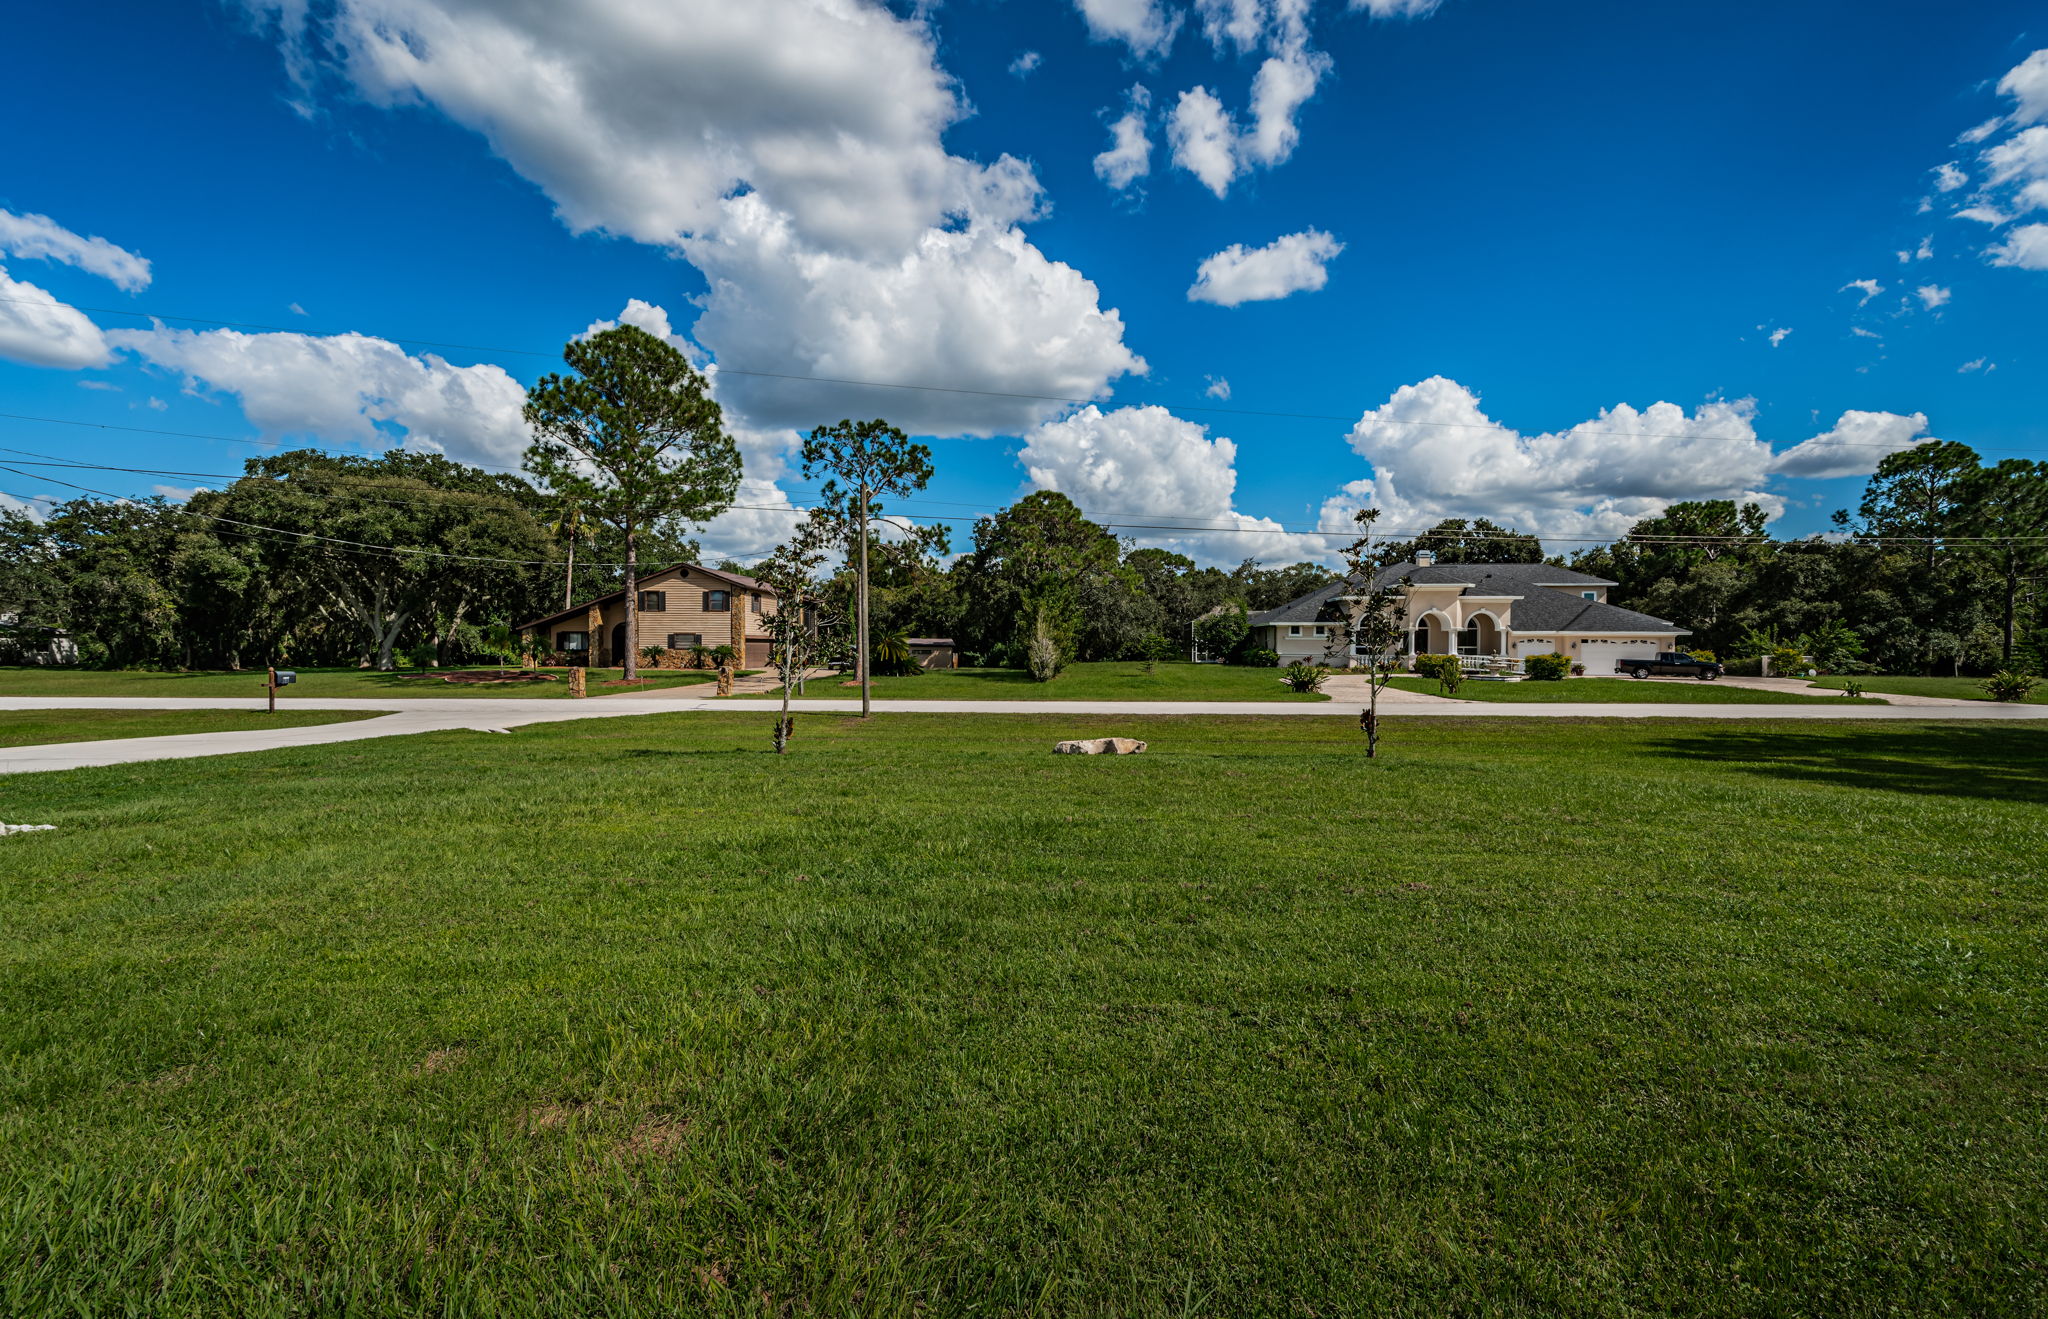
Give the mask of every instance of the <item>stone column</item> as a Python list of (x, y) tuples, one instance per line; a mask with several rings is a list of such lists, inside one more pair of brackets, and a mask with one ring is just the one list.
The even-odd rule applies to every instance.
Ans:
[(608, 667), (611, 661), (605, 656), (608, 649), (608, 639), (605, 632), (603, 616), (601, 608), (593, 604), (588, 611), (586, 619), (586, 631), (588, 639), (587, 662), (598, 667)]
[(735, 590), (729, 597), (731, 603), (730, 644), (734, 651), (733, 667), (742, 667), (746, 658), (745, 643), (746, 618), (749, 605), (749, 592)]

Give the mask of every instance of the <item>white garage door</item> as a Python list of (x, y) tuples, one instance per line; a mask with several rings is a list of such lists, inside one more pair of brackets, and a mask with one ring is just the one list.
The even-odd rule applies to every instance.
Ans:
[(1616, 661), (1625, 657), (1653, 658), (1659, 651), (1658, 643), (1651, 641), (1587, 641), (1579, 646), (1578, 661), (1584, 664), (1588, 676), (1610, 676), (1614, 674)]
[(1515, 652), (1518, 658), (1539, 654), (1557, 653), (1557, 645), (1551, 640), (1522, 640), (1516, 642)]

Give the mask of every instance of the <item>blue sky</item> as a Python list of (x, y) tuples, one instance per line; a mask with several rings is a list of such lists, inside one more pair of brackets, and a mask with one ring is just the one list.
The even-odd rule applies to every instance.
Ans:
[[(1352, 507), (1375, 502), (1398, 531), (1451, 515), (1495, 516), (1572, 549), (1681, 498), (1757, 495), (1789, 536), (1821, 530), (1884, 452), (1937, 435), (1995, 457), (2048, 455), (2048, 32), (2038, 5), (1530, 3), (1474, 0), (962, 0), (889, 10), (862, 0), (505, 0), (177, 1), (35, 8), (12, 16), (0, 170), (0, 412), (225, 437), (199, 439), (4, 419), (0, 446), (117, 466), (224, 474), (277, 441), (360, 450), (405, 442), (500, 466), (518, 463), (517, 386), (551, 367), (562, 340), (623, 314), (713, 362), (753, 479), (707, 544), (740, 555), (765, 551), (810, 489), (790, 467), (794, 429), (855, 411), (933, 436), (940, 477), (914, 511), (966, 520), (1033, 488), (1060, 488), (1131, 536), (1221, 562), (1325, 555)], [(59, 478), (126, 495), (205, 484), (199, 477), (23, 468), (0, 491), (63, 497)], [(981, 391), (857, 390), (742, 371)]]

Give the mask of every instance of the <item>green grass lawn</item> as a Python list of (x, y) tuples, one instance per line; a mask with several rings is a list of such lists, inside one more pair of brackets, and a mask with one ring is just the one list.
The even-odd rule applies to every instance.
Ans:
[[(1024, 669), (972, 668), (930, 671), (914, 677), (875, 678), (872, 689), (876, 699), (968, 700), (1258, 701), (1325, 701), (1326, 695), (1292, 693), (1280, 682), (1278, 669), (1162, 662), (1148, 675), (1142, 662), (1090, 662), (1072, 664), (1049, 683), (1035, 683)], [(806, 697), (816, 699), (858, 697), (858, 687), (841, 687), (839, 678), (808, 683)]]
[[(1956, 699), (1989, 700), (1979, 678), (1953, 677), (1879, 676), (1852, 676), (1848, 677), (1823, 677), (1813, 680), (1816, 686), (1839, 690), (1848, 681), (1860, 683), (1866, 691)], [(2048, 684), (2038, 685), (2028, 699), (2028, 703), (2048, 703)]]
[[(0, 668), (0, 696), (169, 696), (202, 698), (264, 696), (264, 671), (222, 672), (174, 672), (33, 668)], [(466, 672), (498, 673), (497, 668), (452, 669), (385, 673), (354, 669), (297, 669), (298, 681), (280, 691), (280, 703), (303, 697), (331, 698), (412, 696), (469, 697), (567, 698), (567, 670), (542, 670), (554, 680), (487, 685), (443, 681), (445, 676)], [(703, 671), (664, 671), (644, 670), (647, 687), (663, 687), (712, 682), (716, 675)], [(592, 695), (604, 693), (604, 683), (621, 679), (622, 669), (590, 669), (588, 679)]]
[[(1677, 703), (1738, 704), (1843, 704), (1846, 697), (1810, 695), (1735, 687), (1707, 681), (1668, 682), (1614, 678), (1587, 678), (1558, 681), (1482, 682), (1467, 680), (1458, 685), (1454, 699), (1496, 702)], [(1434, 679), (1403, 677), (1394, 679), (1393, 686), (1436, 696), (1443, 692)]]
[[(678, 715), (468, 732), (8, 779), (4, 819), (61, 826), (0, 844), (0, 1314), (513, 1315), (2022, 1315), (2048, 1307), (2048, 879), (2048, 739), (2020, 726), (1402, 720), (1370, 763), (1350, 719), (803, 717), (791, 756), (769, 756), (767, 716)], [(1139, 757), (1053, 757), (1055, 738), (1121, 733), (1151, 741)]]
[(376, 716), (371, 712), (317, 711), (280, 711), (274, 715), (264, 712), (223, 710), (153, 711), (105, 710), (54, 710), (50, 711), (0, 711), (0, 747), (4, 747), (316, 725), (353, 721)]

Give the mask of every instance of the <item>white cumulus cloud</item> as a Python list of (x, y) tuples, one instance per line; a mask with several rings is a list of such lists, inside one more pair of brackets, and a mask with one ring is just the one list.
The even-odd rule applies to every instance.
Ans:
[[(691, 241), (684, 250), (713, 286), (693, 335), (719, 357), (722, 389), (754, 425), (804, 427), (844, 415), (883, 416), (915, 434), (1013, 434), (1064, 409), (1060, 399), (1099, 399), (1119, 375), (1144, 373), (1147, 364), (1125, 346), (1119, 313), (1099, 308), (1096, 287), (1071, 266), (1049, 260), (1015, 228), (981, 222), (962, 229), (929, 230), (913, 250), (895, 260), (875, 261), (808, 248), (784, 217), (754, 196), (732, 198), (717, 237)], [(941, 387), (934, 390), (835, 387), (737, 374), (741, 372), (790, 372), (829, 379)]]
[(2022, 124), (2048, 119), (2048, 48), (2032, 52), (2022, 63), (2006, 73), (1998, 84), (1998, 91), (2010, 97), (2017, 103), (2012, 119)]
[(2008, 234), (2004, 243), (1986, 250), (1995, 265), (2031, 270), (2048, 270), (2048, 224), (2037, 223), (2017, 227)]
[(27, 259), (46, 259), (73, 266), (105, 279), (125, 291), (134, 292), (146, 287), (151, 281), (150, 261), (101, 237), (82, 237), (41, 214), (18, 214), (0, 208), (0, 254)]
[(1937, 285), (1930, 284), (1918, 287), (1914, 292), (1925, 308), (1931, 310), (1942, 306), (1951, 301), (1952, 293), (1950, 289)]
[(1870, 300), (1883, 292), (1883, 286), (1875, 279), (1861, 279), (1845, 284), (1839, 291), (1858, 290), (1862, 295), (1858, 306), (1866, 305)]
[[(1047, 414), (1042, 406), (988, 400), (967, 390), (1101, 397), (1111, 379), (1144, 366), (1123, 344), (1121, 317), (1097, 305), (1095, 285), (1031, 245), (1020, 227), (1041, 214), (1041, 188), (1029, 167), (1007, 155), (987, 165), (948, 154), (941, 137), (967, 111), (954, 80), (938, 66), (931, 29), (869, 0), (664, 0), (334, 0), (332, 13), (315, 19), (300, 0), (242, 0), (284, 31), (288, 60), (311, 83), (338, 76), (374, 105), (428, 104), (483, 135), (496, 153), (547, 193), (572, 231), (602, 230), (681, 252), (711, 283), (690, 337), (731, 368), (953, 388), (955, 394), (835, 389), (789, 381), (731, 389), (750, 422), (767, 427), (859, 412), (891, 416), (909, 428), (952, 434), (1031, 424)], [(1092, 22), (1156, 11), (1158, 6), (1091, 0)]]
[(397, 444), (443, 452), (460, 461), (517, 467), (530, 437), (521, 416), (526, 391), (496, 364), (457, 366), (434, 354), (410, 355), (395, 343), (358, 334), (318, 336), (279, 332), (250, 334), (232, 330), (189, 331), (160, 328), (107, 331), (108, 341), (184, 378), (188, 392), (232, 394), (251, 423), (273, 438), (302, 436), (381, 449)]
[(1327, 264), (1343, 251), (1343, 245), (1327, 233), (1312, 229), (1284, 236), (1263, 247), (1248, 249), (1237, 243), (1205, 259), (1198, 268), (1196, 280), (1187, 293), (1188, 299), (1226, 306), (1284, 298), (1296, 292), (1318, 290), (1327, 283)]
[(1137, 56), (1145, 58), (1163, 55), (1173, 42), (1182, 22), (1180, 11), (1160, 0), (1074, 0), (1091, 37), (1099, 41), (1121, 41)]
[(1150, 93), (1143, 85), (1134, 85), (1128, 92), (1124, 113), (1110, 124), (1111, 146), (1094, 157), (1093, 166), (1096, 174), (1112, 187), (1120, 191), (1129, 188), (1136, 180), (1150, 173), (1151, 142), (1148, 133)]
[(1393, 535), (1426, 528), (1443, 518), (1485, 516), (1518, 529), (1561, 538), (1613, 537), (1674, 502), (1714, 498), (1758, 502), (1774, 517), (1783, 511), (1786, 499), (1767, 487), (1774, 478), (1817, 478), (1868, 473), (1887, 453), (1911, 446), (1926, 430), (1926, 417), (1866, 412), (1846, 412), (1833, 429), (1778, 454), (1755, 433), (1755, 405), (1747, 400), (1710, 402), (1691, 411), (1664, 401), (1641, 409), (1622, 403), (1568, 429), (1529, 435), (1494, 422), (1467, 387), (1441, 376), (1398, 388), (1385, 405), (1366, 411), (1350, 434), (1351, 447), (1372, 466), (1371, 476), (1350, 483), (1323, 504), (1319, 525), (1332, 530), (1349, 527), (1352, 512), (1367, 505), (1382, 509), (1381, 527)]
[(1019, 456), (1033, 488), (1060, 491), (1090, 516), (1105, 522), (1132, 521), (1167, 523), (1187, 531), (1127, 531), (1133, 537), (1214, 563), (1235, 563), (1248, 556), (1275, 562), (1327, 557), (1333, 546), (1326, 538), (1287, 533), (1278, 521), (1236, 512), (1234, 503), (1236, 446), (1228, 437), (1210, 437), (1206, 428), (1157, 406), (1125, 407), (1106, 412), (1092, 406), (1032, 430)]
[(1218, 198), (1224, 196), (1240, 170), (1237, 126), (1223, 104), (1205, 87), (1199, 85), (1180, 94), (1167, 120), (1167, 136), (1173, 164), (1191, 173)]
[(0, 357), (32, 365), (71, 369), (106, 366), (110, 353), (101, 330), (89, 317), (34, 284), (14, 279), (0, 266)]
[(1443, 0), (1349, 0), (1349, 7), (1354, 10), (1362, 10), (1377, 18), (1420, 18), (1429, 16), (1439, 8)]
[(1817, 479), (1869, 474), (1885, 456), (1928, 441), (1926, 415), (1851, 410), (1844, 412), (1832, 430), (1813, 437), (1779, 454), (1772, 469), (1780, 475)]
[(1008, 71), (1014, 76), (1020, 79), (1026, 78), (1042, 65), (1042, 56), (1037, 50), (1024, 50), (1008, 65)]
[(1936, 175), (1935, 186), (1938, 191), (1945, 193), (1954, 191), (1966, 185), (1970, 177), (1957, 166), (1956, 162), (1948, 162), (1939, 166), (1933, 171)]

